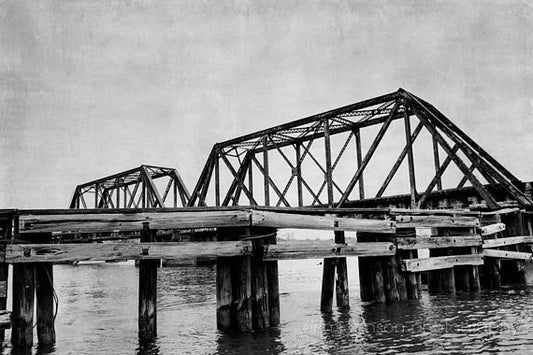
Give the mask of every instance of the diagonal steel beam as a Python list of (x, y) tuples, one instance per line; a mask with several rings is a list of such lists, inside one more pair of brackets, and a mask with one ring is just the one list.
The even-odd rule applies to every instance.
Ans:
[(269, 176), (265, 174), (265, 170), (261, 164), (254, 155), (251, 155), (251, 158), (265, 178), (266, 178), (267, 182), (272, 188), (279, 198), (282, 199), (283, 203), (288, 207), (290, 207), (290, 205), (287, 200), (283, 197), (278, 187), (277, 186)]
[(435, 138), (439, 144), (451, 158), (464, 175), (466, 175), (476, 190), (485, 201), (490, 208), (499, 208), (499, 205), (489, 192), (485, 189), (476, 177), (468, 171), (468, 168), (465, 164), (452, 150), (448, 144), (432, 124), (426, 119), (427, 112), (419, 107), (415, 102), (409, 100), (409, 106), (412, 108), (419, 119)]
[(426, 106), (415, 97), (414, 101), (421, 107), (425, 109), (430, 116), (428, 119), (434, 118), (435, 120), (434, 124), (440, 128), (446, 135), (456, 143), (467, 157), (475, 166), (478, 171), (486, 178), (489, 183), (497, 182), (512, 196), (523, 206), (530, 205), (533, 203), (529, 198), (503, 176), (501, 171), (499, 171), (485, 161), (481, 156), (462, 140), (457, 133), (451, 127), (451, 122), (442, 114), (438, 115), (432, 111), (428, 110)]
[[(376, 197), (381, 197), (390, 183), (397, 172), (407, 154), (408, 146), (407, 148), (407, 144), (403, 149), (396, 161), (376, 195)], [(421, 131), (423, 127), (423, 124), (419, 122), (419, 123), (413, 132), (410, 140), (412, 145), (415, 141)]]
[(367, 166), (377, 147), (381, 141), (384, 135), (391, 123), (393, 117), (397, 110), (400, 104), (397, 101), (387, 119), (382, 126), (379, 131), (369, 149), (362, 163), (358, 168), (347, 187), (346, 190), (339, 201), (337, 207), (341, 207), (345, 203), (366, 166)]
[[(257, 205), (257, 203), (253, 197), (253, 196), (235, 170), (224, 154), (220, 154), (220, 156), (230, 172), (233, 176), (236, 182), (239, 186), (253, 203), (255, 205)], [(245, 165), (241, 165), (241, 169), (243, 166)]]
[(155, 203), (159, 204), (160, 207), (163, 208), (165, 207), (163, 200), (160, 195), (150, 175), (146, 166), (143, 166), (144, 177), (145, 179), (145, 184), (147, 183), (151, 192), (150, 196), (155, 199), (154, 207), (155, 207)]
[[(419, 206), (421, 209), (426, 200), (431, 192), (441, 179), (442, 176), (449, 165), (452, 161), (452, 157), (448, 155), (442, 164), (437, 170), (435, 175), (430, 183), (421, 197), (419, 201)], [(458, 145), (454, 145), (451, 150), (455, 154), (458, 150), (459, 149)]]

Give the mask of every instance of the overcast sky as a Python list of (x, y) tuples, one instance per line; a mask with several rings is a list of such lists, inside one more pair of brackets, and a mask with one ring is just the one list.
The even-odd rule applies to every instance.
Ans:
[(532, 78), (533, 12), (528, 1), (264, 1), (78, 1), (40, 1), (0, 0), (0, 208), (67, 208), (73, 189), (77, 184), (144, 164), (176, 167), (192, 190), (213, 143), (402, 88), (430, 101), (521, 179), (533, 181), (533, 82)]

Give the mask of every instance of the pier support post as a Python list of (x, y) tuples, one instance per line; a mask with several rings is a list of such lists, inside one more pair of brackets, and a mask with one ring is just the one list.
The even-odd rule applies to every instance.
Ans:
[[(335, 287), (337, 307), (345, 309), (349, 309), (349, 292), (348, 279), (347, 262), (346, 257), (342, 257), (336, 259), (336, 289)], [(345, 235), (344, 231), (335, 231), (335, 243), (345, 243)]]
[[(362, 300), (366, 302), (392, 303), (408, 299), (407, 295), (406, 274), (401, 272), (398, 256), (395, 255), (390, 257), (359, 257), (359, 276), (361, 295)], [(357, 233), (358, 242), (378, 242), (382, 236), (371, 233)]]
[[(252, 286), (251, 263), (251, 256), (244, 256), (238, 258), (237, 262), (234, 263), (234, 272), (232, 273), (230, 282), (234, 284), (232, 292), (233, 296), (233, 304), (236, 310), (230, 309), (235, 312), (236, 325), (238, 330), (242, 332), (248, 332), (252, 331)], [(235, 316), (231, 315), (229, 316), (232, 318)]]
[(253, 240), (253, 254), (251, 261), (252, 295), (252, 325), (254, 330), (258, 330), (270, 327), (270, 315), (269, 306), (268, 283), (266, 263), (262, 260), (263, 245), (263, 241), (259, 239), (260, 240)]
[[(139, 260), (139, 291), (138, 314), (138, 319), (139, 339), (142, 341), (153, 341), (157, 336), (157, 270), (159, 266), (160, 260)], [(156, 230), (149, 229), (149, 223), (143, 223), (143, 228), (141, 231), (141, 242), (152, 242), (155, 238)]]
[(334, 294), (335, 282), (335, 268), (336, 258), (324, 258), (323, 261), (322, 289), (321, 292), (321, 303), (320, 310), (327, 313), (332, 311), (333, 298)]
[(231, 330), (233, 326), (232, 312), (233, 306), (232, 268), (232, 258), (218, 258), (216, 266), (216, 292), (217, 308), (216, 312), (217, 326), (218, 330)]
[(50, 263), (41, 263), (35, 265), (36, 275), (37, 318), (37, 334), (39, 345), (52, 345), (55, 343), (56, 337), (54, 325), (54, 300), (53, 277), (53, 265)]
[[(321, 298), (321, 311), (327, 313), (332, 311), (333, 299), (334, 293), (336, 296), (336, 303), (339, 308), (349, 309), (349, 292), (348, 281), (347, 262), (345, 257), (338, 258), (323, 258), (323, 272)], [(334, 231), (335, 243), (345, 243), (345, 236), (343, 231)]]
[(33, 331), (35, 283), (35, 271), (34, 264), (13, 264), (13, 306), (12, 319), (11, 342), (14, 347), (21, 347), (28, 348), (33, 346)]
[[(422, 287), (421, 273), (417, 272), (408, 272), (404, 273), (405, 277), (406, 295), (408, 299), (418, 299), (421, 297)], [(417, 258), (418, 254), (417, 250), (408, 250), (403, 253), (405, 259), (412, 259)]]
[(278, 326), (280, 323), (280, 310), (279, 287), (278, 261), (266, 261), (268, 284), (268, 296), (270, 316), (270, 327)]

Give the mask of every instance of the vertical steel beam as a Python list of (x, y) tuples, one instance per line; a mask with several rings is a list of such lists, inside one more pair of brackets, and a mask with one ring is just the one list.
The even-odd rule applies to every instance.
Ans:
[(301, 143), (297, 143), (295, 146), (296, 152), (296, 171), (292, 173), (296, 173), (297, 181), (298, 206), (301, 207), (303, 206), (303, 188), (302, 184), (301, 167)]
[[(437, 140), (435, 136), (436, 135), (432, 135), (433, 148), (434, 164), (435, 170), (435, 174), (437, 174), (439, 170), (440, 166), (440, 162), (438, 146)], [(442, 181), (440, 177), (437, 180), (437, 190), (442, 190)]]
[[(249, 161), (248, 172), (248, 188), (250, 192), (252, 195), (253, 196), (254, 189), (253, 188), (253, 167), (251, 163), (251, 160), (247, 160)], [(253, 205), (252, 200), (250, 197), (249, 200), (250, 205)]]
[(330, 138), (329, 125), (329, 121), (326, 117), (323, 121), (324, 127), (324, 141), (325, 151), (326, 167), (326, 171), (325, 178), (327, 186), (328, 207), (333, 207), (333, 190), (332, 173), (331, 150)]
[(217, 152), (214, 159), (215, 167), (214, 165), (215, 179), (215, 204), (216, 206), (220, 206), (220, 173), (219, 160), (220, 158), (218, 152)]
[[(361, 129), (357, 128), (353, 131), (353, 133), (355, 137), (356, 146), (356, 150), (357, 168), (359, 169), (362, 163), (362, 150), (361, 143), (360, 130)], [(359, 180), (359, 195), (360, 199), (364, 199), (365, 197), (364, 180), (363, 173), (362, 171)]]
[(268, 143), (267, 138), (268, 138), (266, 134), (263, 138), (263, 159), (264, 181), (264, 198), (265, 206), (270, 206), (269, 181), (269, 170), (268, 149), (267, 147)]
[(411, 204), (411, 208), (416, 208), (416, 184), (414, 166), (414, 160), (412, 147), (411, 140), (411, 132), (410, 119), (407, 106), (404, 101), (404, 122), (406, 143), (408, 160), (409, 179), (410, 183)]

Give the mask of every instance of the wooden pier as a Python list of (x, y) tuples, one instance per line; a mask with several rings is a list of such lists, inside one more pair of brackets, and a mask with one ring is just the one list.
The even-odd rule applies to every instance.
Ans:
[[(178, 263), (197, 258), (216, 259), (216, 322), (221, 331), (251, 332), (279, 325), (281, 320), (278, 275), (281, 260), (323, 258), (323, 271), (320, 310), (327, 313), (335, 306), (345, 309), (350, 308), (347, 257), (358, 257), (361, 299), (366, 302), (393, 303), (420, 297), (425, 281), (430, 294), (451, 294), (501, 288), (505, 283), (523, 285), (525, 281), (524, 263), (532, 258), (533, 232), (533, 204), (531, 184), (520, 181), (428, 102), (402, 89), (395, 92), (216, 144), (213, 148), (191, 194), (175, 169), (146, 165), (76, 186), (70, 209), (25, 210), (0, 210), (0, 329), (11, 327), (11, 341), (14, 347), (32, 347), (34, 323), (40, 345), (55, 343), (53, 264), (83, 261), (137, 260), (139, 269), (138, 333), (140, 341), (151, 341), (157, 337), (157, 273), (161, 260)], [(367, 167), (393, 122), (399, 122), (405, 145), (374, 197), (368, 197), (364, 177), (369, 178)], [(425, 150), (433, 152), (431, 182), (419, 193), (415, 168), (415, 141), (422, 132), (429, 135), (433, 145)], [(277, 231), (286, 228), (324, 231), (324, 240), (277, 240)], [(384, 195), (404, 161), (409, 184), (406, 194)], [(362, 148), (361, 134), (371, 125), (380, 128), (365, 153)], [(453, 162), (462, 176), (446, 189), (445, 172)], [(343, 180), (335, 170), (344, 159), (353, 171)], [(13, 294), (12, 314), (7, 313), (7, 289), (10, 281)], [(345, 238), (345, 232), (356, 232), (356, 243)], [(318, 152), (310, 147), (314, 141), (322, 141)], [(13, 266), (13, 279), (8, 281), (8, 267)], [(158, 179), (166, 179), (162, 185), (154, 183)], [(319, 188), (313, 185), (313, 180), (319, 180)], [(335, 156), (333, 146), (339, 147)]]
[[(34, 313), (33, 306), (36, 298), (37, 335), (41, 344), (54, 344), (53, 264), (80, 261), (139, 260), (139, 339), (150, 340), (157, 336), (157, 272), (161, 259), (176, 260), (198, 257), (217, 257), (217, 327), (222, 330), (252, 331), (278, 325), (281, 318), (279, 310), (278, 260), (317, 258), (325, 258), (320, 310), (331, 313), (334, 302), (341, 308), (349, 307), (346, 257), (359, 256), (359, 273), (362, 300), (387, 303), (419, 298), (422, 290), (421, 275), (426, 272), (429, 278), (428, 292), (433, 293), (477, 292), (482, 289), (498, 289), (505, 279), (523, 280), (523, 270), (517, 264), (532, 258), (533, 236), (524, 230), (518, 235), (507, 236), (506, 231), (531, 226), (532, 215), (516, 208), (487, 212), (477, 212), (461, 210), (419, 210), (376, 208), (347, 208), (331, 214), (322, 209), (299, 209), (247, 207), (234, 208), (206, 207), (185, 209), (107, 210), (22, 210), (1, 212), (5, 232), (10, 225), (17, 232), (5, 241), (1, 257), (3, 269), (13, 264), (13, 310), (11, 315), (12, 343), (16, 346), (32, 346)], [(140, 243), (49, 243), (54, 233), (127, 232), (140, 231)], [(215, 241), (201, 242), (154, 242), (157, 229), (170, 229), (213, 228)], [(294, 228), (323, 230), (332, 237), (328, 240), (310, 240), (276, 241), (276, 230), (288, 226)], [(343, 231), (357, 231), (357, 243), (346, 243), (343, 239)], [(430, 249), (429, 258), (417, 258), (417, 252), (422, 249)], [(0, 284), (7, 289), (7, 279)]]

